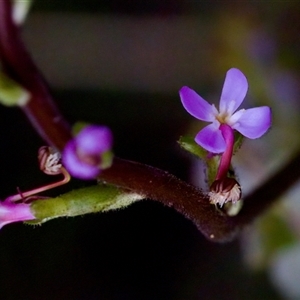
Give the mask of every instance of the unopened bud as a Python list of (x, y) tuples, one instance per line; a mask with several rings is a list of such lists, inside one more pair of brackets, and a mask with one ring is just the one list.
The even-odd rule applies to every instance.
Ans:
[(49, 175), (56, 175), (61, 173), (61, 168), (62, 166), (60, 162), (60, 153), (56, 151), (52, 148), (47, 146), (44, 146), (39, 149), (38, 154), (38, 158), (40, 166), (40, 169), (45, 173)]
[(211, 205), (212, 204), (218, 204), (221, 208), (225, 203), (229, 202), (231, 202), (234, 204), (241, 199), (242, 194), (240, 185), (234, 178), (230, 178), (226, 177), (221, 179), (215, 180), (212, 184), (210, 188), (209, 196)]

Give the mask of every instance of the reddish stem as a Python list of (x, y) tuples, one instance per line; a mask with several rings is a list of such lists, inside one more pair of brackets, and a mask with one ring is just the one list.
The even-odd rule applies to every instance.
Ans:
[(63, 174), (63, 179), (60, 180), (56, 182), (42, 186), (38, 188), (33, 189), (25, 192), (19, 193), (15, 195), (10, 196), (5, 199), (6, 202), (15, 202), (21, 200), (23, 200), (31, 196), (36, 195), (40, 193), (51, 189), (65, 184), (69, 182), (71, 178), (70, 175), (64, 167), (61, 167), (60, 169), (62, 176)]
[(209, 239), (214, 241), (223, 242), (231, 240), (239, 230), (239, 226), (237, 226), (233, 223), (231, 218), (218, 213), (213, 205), (210, 204), (208, 196), (199, 189), (177, 178), (173, 175), (165, 171), (146, 165), (131, 161), (124, 160), (119, 158), (115, 158), (112, 167), (105, 170), (100, 174), (99, 179), (112, 184), (128, 189), (132, 190), (140, 194), (144, 195), (148, 198), (162, 203), (167, 206), (175, 209), (189, 219), (192, 220), (199, 230)]
[(19, 28), (13, 23), (12, 16), (12, 5), (10, 0), (0, 0), (0, 56), (3, 69), (10, 77), (23, 86), (31, 93), (31, 98), (28, 104), (22, 108), (34, 127), (42, 137), (48, 144), (57, 148), (62, 149), (67, 141), (71, 138), (71, 133), (69, 125), (64, 119), (55, 105), (44, 79), (41, 75), (27, 51), (20, 37)]
[(226, 145), (226, 149), (224, 153), (222, 154), (218, 170), (216, 177), (216, 181), (217, 180), (221, 179), (227, 176), (227, 173), (230, 166), (233, 153), (234, 139), (234, 135), (233, 130), (229, 125), (225, 124), (220, 124), (220, 129), (224, 138)]

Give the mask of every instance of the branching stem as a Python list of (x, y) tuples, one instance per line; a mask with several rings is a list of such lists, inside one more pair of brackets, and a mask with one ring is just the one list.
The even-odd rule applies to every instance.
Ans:
[[(245, 200), (245, 204), (239, 215), (232, 217), (219, 214), (209, 202), (207, 195), (195, 187), (162, 170), (135, 162), (115, 158), (112, 167), (102, 172), (99, 179), (146, 196), (150, 199), (158, 201), (167, 206), (172, 207), (194, 222), (199, 229), (208, 239), (220, 242), (231, 240), (241, 228), (251, 222), (266, 209), (289, 187), (300, 177), (300, 153), (294, 159)], [(48, 144), (62, 150), (64, 146), (71, 137), (70, 127), (58, 110), (50, 94), (43, 78), (36, 67), (20, 38), (19, 31), (12, 20), (11, 0), (1, 0), (0, 5), (0, 52), (1, 62), (6, 74), (26, 88), (31, 94), (31, 99), (27, 105), (21, 107), (36, 130)]]

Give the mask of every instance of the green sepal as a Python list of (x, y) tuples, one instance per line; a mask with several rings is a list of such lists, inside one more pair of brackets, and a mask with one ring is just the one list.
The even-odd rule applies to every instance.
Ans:
[(111, 167), (113, 160), (114, 155), (112, 151), (108, 151), (104, 152), (101, 156), (101, 160), (100, 169), (103, 170), (108, 168)]
[(178, 142), (181, 147), (185, 150), (196, 156), (196, 157), (202, 159), (205, 163), (207, 168), (206, 170), (206, 174), (209, 187), (210, 186), (214, 180), (216, 176), (220, 160), (220, 156), (210, 153), (195, 142), (193, 137), (189, 136), (181, 136)]
[(81, 130), (87, 126), (91, 125), (92, 124), (87, 122), (81, 121), (79, 121), (75, 123), (72, 127), (72, 132), (73, 136), (76, 136)]
[[(221, 155), (219, 154), (214, 154), (209, 152), (200, 146), (195, 142), (193, 137), (189, 136), (181, 136), (178, 142), (181, 147), (185, 150), (197, 157), (203, 160), (206, 165), (206, 172), (207, 182), (209, 186), (213, 183), (216, 177), (220, 161)], [(233, 151), (234, 155), (240, 148), (243, 141), (243, 136), (238, 132), (236, 130), (234, 134), (235, 140)], [(228, 177), (237, 178), (231, 168), (228, 173)]]
[[(185, 150), (202, 159), (207, 159), (205, 158), (209, 157), (209, 152), (200, 146), (196, 143), (193, 137), (189, 136), (181, 136), (178, 142), (181, 147)], [(237, 131), (234, 131), (234, 141), (235, 139), (233, 150), (233, 154), (235, 154), (241, 147), (244, 137), (244, 136)]]
[(30, 99), (30, 93), (26, 90), (20, 85), (0, 71), (0, 103), (1, 103), (6, 106), (24, 106), (27, 104)]
[(144, 199), (144, 195), (137, 194), (131, 191), (122, 189), (117, 187), (100, 183), (99, 185), (78, 189), (72, 191), (54, 198), (33, 201), (30, 207), (31, 211), (36, 218), (35, 220), (25, 222), (29, 224), (41, 224), (52, 219), (60, 217), (69, 217), (87, 214), (89, 213), (104, 212), (111, 210), (121, 209), (126, 207), (134, 202)]
[(233, 150), (233, 155), (241, 148), (244, 138), (244, 136), (237, 131), (234, 131), (234, 141), (235, 139)]
[(207, 156), (208, 156), (209, 152), (200, 146), (195, 142), (193, 137), (189, 136), (181, 136), (178, 142), (181, 147), (185, 150), (198, 157), (204, 160), (206, 160)]

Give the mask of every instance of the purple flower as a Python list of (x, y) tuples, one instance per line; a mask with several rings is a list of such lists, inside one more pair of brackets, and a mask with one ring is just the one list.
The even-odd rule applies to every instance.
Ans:
[(102, 171), (100, 170), (104, 168), (104, 164), (108, 162), (103, 160), (105, 160), (103, 156), (111, 150), (113, 137), (111, 131), (108, 127), (102, 126), (90, 125), (82, 129), (76, 137), (67, 143), (63, 152), (62, 158), (63, 164), (72, 176), (82, 179), (92, 179), (96, 177)]
[(246, 78), (242, 72), (236, 68), (232, 68), (227, 72), (220, 99), (219, 110), (213, 104), (211, 105), (194, 91), (188, 87), (182, 87), (179, 93), (184, 107), (191, 115), (200, 120), (213, 123), (203, 128), (196, 136), (195, 142), (208, 151), (214, 153), (223, 153), (226, 148), (226, 143), (219, 125), (227, 124), (229, 127), (238, 131), (247, 138), (253, 139), (261, 137), (271, 127), (271, 109), (266, 106), (258, 107), (245, 110), (243, 109), (236, 111), (243, 101), (246, 95), (248, 88), (248, 83)]
[(4, 225), (15, 222), (31, 220), (36, 219), (30, 210), (30, 204), (22, 203), (15, 203), (7, 201), (2, 201), (4, 202), (0, 202), (0, 230)]

